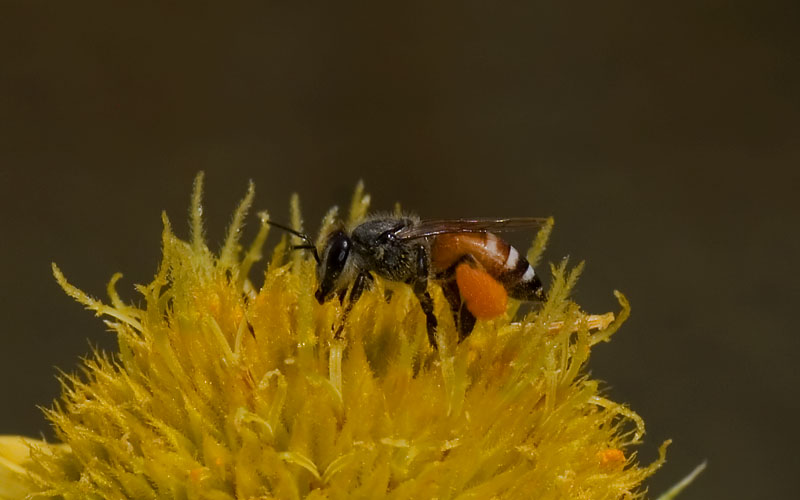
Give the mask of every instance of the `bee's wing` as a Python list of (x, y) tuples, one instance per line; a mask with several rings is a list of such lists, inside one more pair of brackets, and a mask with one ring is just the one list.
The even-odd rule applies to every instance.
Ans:
[(409, 240), (450, 233), (510, 232), (540, 227), (546, 223), (548, 218), (522, 217), (516, 218), (487, 218), (465, 219), (437, 219), (423, 220), (411, 226), (404, 227), (394, 233), (394, 237), (399, 240)]

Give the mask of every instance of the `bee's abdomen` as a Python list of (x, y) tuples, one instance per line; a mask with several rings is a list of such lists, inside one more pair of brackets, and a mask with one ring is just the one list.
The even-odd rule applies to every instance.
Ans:
[(503, 284), (512, 297), (523, 300), (539, 300), (543, 298), (542, 285), (532, 266), (528, 262), (514, 247), (491, 233), (467, 233), (465, 234), (445, 234), (437, 236), (434, 240), (431, 250), (431, 258), (433, 266), (435, 272), (443, 272), (447, 270), (466, 256), (471, 256), (493, 277)]

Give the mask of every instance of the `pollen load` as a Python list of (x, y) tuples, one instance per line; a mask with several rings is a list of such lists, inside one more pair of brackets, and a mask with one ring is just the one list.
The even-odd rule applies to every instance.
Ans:
[[(462, 263), (470, 263), (472, 268), (481, 270), (504, 288), (510, 296), (516, 299), (527, 301), (545, 299), (541, 281), (530, 264), (513, 246), (491, 233), (485, 233), (451, 233), (438, 235), (433, 242), (431, 250), (431, 259), (435, 272), (445, 274), (450, 269)], [(476, 273), (468, 271), (462, 271), (464, 283), (481, 283), (487, 287), (491, 286), (485, 278), (478, 278)], [(465, 291), (459, 281), (459, 290), (466, 302)], [(476, 317), (482, 317), (477, 314), (469, 308)], [(495, 308), (500, 307), (499, 301)]]
[(485, 271), (465, 262), (458, 264), (456, 271), (456, 280), (460, 294), (468, 310), (478, 319), (487, 320), (502, 315), (506, 310), (508, 295), (504, 287)]

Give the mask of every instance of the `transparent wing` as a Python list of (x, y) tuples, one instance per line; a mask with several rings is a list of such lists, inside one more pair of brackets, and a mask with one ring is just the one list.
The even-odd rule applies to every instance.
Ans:
[(486, 218), (464, 219), (437, 219), (423, 220), (416, 224), (399, 229), (393, 236), (399, 240), (408, 240), (449, 233), (511, 232), (541, 227), (546, 223), (547, 218), (520, 217), (516, 218)]

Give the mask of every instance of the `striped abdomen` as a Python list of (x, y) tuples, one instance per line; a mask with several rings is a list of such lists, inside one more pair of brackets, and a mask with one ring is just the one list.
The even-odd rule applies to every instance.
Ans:
[(514, 247), (491, 233), (448, 233), (435, 236), (431, 248), (431, 260), (434, 274), (446, 274), (457, 264), (465, 260), (471, 260), (478, 263), (483, 269), (502, 284), (513, 298), (524, 300), (544, 300), (542, 284), (531, 265)]

